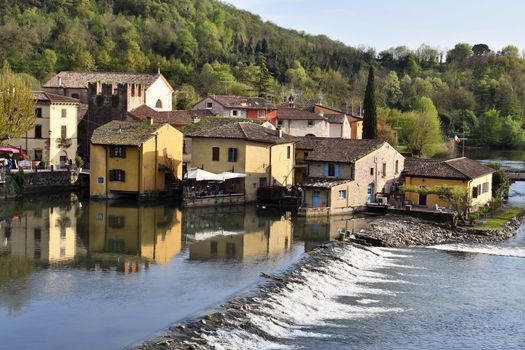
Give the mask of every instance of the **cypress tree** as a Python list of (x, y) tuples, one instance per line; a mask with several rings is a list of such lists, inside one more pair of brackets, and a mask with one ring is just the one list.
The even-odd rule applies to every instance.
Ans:
[(362, 138), (365, 139), (373, 139), (377, 138), (377, 124), (376, 105), (375, 98), (374, 75), (374, 71), (373, 67), (370, 67), (367, 84), (365, 92), (364, 103), (363, 133)]

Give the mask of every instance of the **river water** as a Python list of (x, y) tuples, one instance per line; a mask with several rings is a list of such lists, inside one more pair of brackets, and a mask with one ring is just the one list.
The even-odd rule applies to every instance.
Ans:
[[(90, 202), (73, 194), (0, 205), (0, 295), (0, 349), (120, 349), (136, 344), (173, 324), (211, 312), (231, 297), (253, 294), (264, 281), (259, 273), (279, 274), (301, 259), (306, 251), (337, 236), (340, 230), (358, 230), (365, 224), (363, 219), (332, 218), (328, 220), (293, 220), (285, 214), (258, 213), (253, 207), (184, 210), (168, 205), (139, 206), (122, 203)], [(423, 248), (361, 250), (350, 246), (335, 253), (341, 258), (313, 270), (299, 270), (301, 283), (291, 283), (284, 289), (270, 291), (257, 307), (258, 311), (244, 316), (259, 332), (231, 326), (205, 336), (206, 343), (213, 348), (394, 349), (525, 349), (525, 231), (523, 226), (515, 238), (494, 246), (454, 245)], [(525, 184), (517, 183), (511, 189), (510, 205), (525, 207)]]

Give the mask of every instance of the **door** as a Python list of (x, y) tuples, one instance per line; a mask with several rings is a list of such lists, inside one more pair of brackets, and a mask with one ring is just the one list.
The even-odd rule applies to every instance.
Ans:
[(367, 203), (372, 203), (373, 201), (374, 186), (375, 185), (371, 184), (368, 186), (367, 199)]
[(320, 191), (318, 190), (314, 190), (312, 194), (312, 207), (315, 208), (319, 208), (320, 206)]
[(427, 195), (425, 194), (419, 194), (419, 205), (422, 206), (427, 206)]

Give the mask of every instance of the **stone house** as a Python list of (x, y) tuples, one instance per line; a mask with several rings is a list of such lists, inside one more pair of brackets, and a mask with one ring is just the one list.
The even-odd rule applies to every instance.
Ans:
[[(467, 187), (472, 209), (476, 210), (481, 206), (488, 204), (492, 201), (492, 177), (495, 170), (478, 162), (465, 157), (446, 160), (411, 158), (406, 158), (403, 174), (403, 183), (406, 185), (430, 188), (436, 186), (458, 186)], [(442, 207), (448, 207), (449, 205), (446, 201), (441, 199), (436, 194), (431, 194), (405, 193), (405, 199), (410, 201), (414, 205), (433, 209), (437, 206)]]
[(193, 106), (192, 110), (199, 110), (206, 109), (212, 111), (213, 114), (224, 117), (234, 117), (251, 119), (272, 121), (276, 115), (276, 109), (269, 100), (259, 97), (248, 97), (228, 95), (212, 95), (206, 97)]
[(69, 97), (38, 91), (40, 92), (33, 92), (33, 97), (36, 102), (35, 117), (35, 126), (26, 133), (26, 137), (14, 139), (10, 139), (9, 142), (12, 146), (26, 150), (29, 157), (32, 160), (44, 162), (46, 168), (65, 168), (69, 160), (74, 160), (77, 153), (77, 131), (79, 100)]
[(294, 140), (278, 130), (272, 130), (251, 122), (234, 122), (187, 132), (186, 136), (192, 139), (191, 161), (193, 166), (213, 173), (232, 172), (247, 174), (242, 181), (242, 185), (246, 202), (256, 201), (257, 189), (273, 185), (286, 186), (294, 184)]
[(342, 110), (331, 107), (324, 106), (321, 104), (315, 104), (313, 108), (313, 113), (322, 113), (326, 116), (344, 116), (348, 121), (350, 125), (351, 130), (351, 134), (350, 139), (362, 139), (363, 123), (363, 117), (357, 116)]
[(91, 156), (90, 195), (95, 198), (130, 197), (138, 198), (167, 193), (176, 182), (182, 179), (182, 157), (183, 137), (182, 133), (168, 124), (155, 124), (151, 119), (144, 123), (124, 121), (112, 121), (96, 129), (91, 139)]
[[(362, 209), (369, 203), (375, 203), (378, 199), (378, 195), (387, 196), (394, 191), (404, 165), (404, 157), (393, 147), (386, 142), (379, 140), (358, 140), (329, 138), (315, 140), (313, 149), (308, 154), (305, 159), (307, 166), (307, 175), (302, 184), (304, 192), (303, 204), (299, 211), (299, 215), (330, 215), (347, 213)], [(299, 140), (298, 147), (302, 147)]]
[(63, 71), (56, 75), (44, 84), (44, 90), (51, 93), (80, 99), (78, 134), (79, 140), (79, 154), (85, 157), (89, 154), (89, 141), (95, 128), (112, 120), (126, 120), (127, 112), (144, 104), (157, 111), (171, 111), (173, 90), (171, 86), (160, 72), (156, 74), (148, 74), (105, 72), (83, 72)]

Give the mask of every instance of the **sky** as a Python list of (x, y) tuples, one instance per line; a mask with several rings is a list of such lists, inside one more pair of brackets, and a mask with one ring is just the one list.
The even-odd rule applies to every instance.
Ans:
[(497, 51), (510, 44), (525, 50), (525, 1), (520, 0), (346, 0), (223, 0), (239, 8), (247, 10), (258, 15), (265, 21), (270, 21), (282, 27), (303, 31), (310, 34), (322, 34), (351, 46), (359, 46), (374, 47), (379, 51), (404, 44), (414, 50), (423, 43), (444, 50), (453, 48), (456, 43), (465, 42), (472, 44), (485, 43), (493, 50)]

